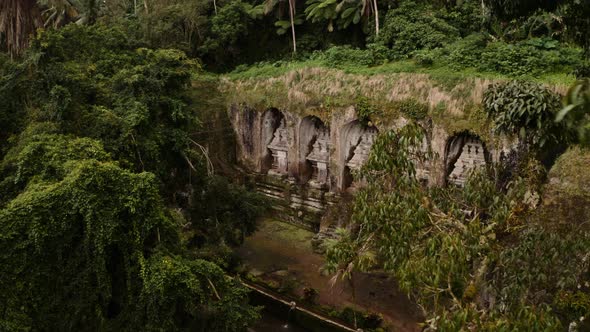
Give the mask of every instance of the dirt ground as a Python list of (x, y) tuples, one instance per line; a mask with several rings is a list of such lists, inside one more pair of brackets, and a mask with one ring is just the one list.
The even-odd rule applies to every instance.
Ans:
[(360, 307), (372, 312), (380, 313), (392, 331), (420, 331), (418, 310), (397, 287), (395, 281), (383, 274), (355, 274), (356, 301), (352, 302), (352, 293), (347, 281), (339, 281), (333, 285), (330, 281), (331, 277), (322, 272), (324, 258), (312, 251), (311, 244), (313, 233), (282, 222), (271, 220), (265, 220), (260, 223), (259, 230), (245, 241), (244, 245), (238, 250), (238, 254), (248, 268), (251, 274), (268, 281), (286, 279), (295, 280), (292, 285), (294, 293), (302, 296), (304, 287), (310, 287), (315, 289), (319, 292), (318, 304), (341, 308), (346, 307)]

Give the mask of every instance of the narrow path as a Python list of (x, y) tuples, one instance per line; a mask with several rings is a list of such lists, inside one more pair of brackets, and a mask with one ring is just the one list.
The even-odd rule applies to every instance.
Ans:
[(283, 280), (287, 279), (296, 280), (292, 285), (294, 294), (302, 296), (304, 287), (311, 287), (319, 292), (318, 304), (340, 308), (349, 307), (361, 307), (373, 312), (380, 313), (393, 331), (419, 331), (417, 309), (397, 287), (395, 281), (385, 275), (373, 274), (356, 274), (355, 279), (357, 298), (353, 304), (350, 288), (346, 282), (339, 281), (333, 287), (330, 282), (331, 277), (322, 273), (321, 268), (324, 264), (324, 258), (320, 255), (313, 253), (310, 241), (314, 234), (291, 225), (273, 220), (264, 220), (255, 234), (248, 238), (238, 252), (251, 273), (265, 280)]

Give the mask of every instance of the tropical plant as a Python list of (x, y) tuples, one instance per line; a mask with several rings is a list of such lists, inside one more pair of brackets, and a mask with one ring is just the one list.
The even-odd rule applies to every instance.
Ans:
[(376, 41), (391, 48), (398, 56), (404, 57), (408, 57), (415, 51), (423, 49), (432, 49), (441, 48), (447, 44), (452, 42), (459, 37), (459, 30), (448, 22), (439, 16), (439, 11), (429, 4), (417, 4), (410, 1), (403, 1), (399, 7), (388, 11), (385, 17), (380, 34)]
[(567, 32), (571, 38), (579, 43), (584, 49), (586, 57), (590, 59), (590, 4), (588, 1), (576, 0), (568, 0), (565, 5), (565, 17), (564, 19), (568, 28)]
[[(40, 329), (66, 331), (81, 330), (176, 330), (190, 327), (217, 330), (238, 330), (257, 317), (256, 310), (244, 304), (245, 291), (225, 277), (220, 268), (211, 263), (199, 260), (189, 261), (180, 257), (175, 227), (162, 203), (157, 178), (149, 172), (134, 173), (120, 167), (103, 149), (100, 141), (59, 134), (57, 128), (50, 124), (39, 124), (31, 127), (21, 135), (19, 143), (1, 164), (1, 171), (5, 177), (0, 190), (4, 193), (9, 180), (19, 195), (3, 195), (4, 202), (0, 204), (0, 230), (3, 235), (1, 241), (0, 269), (2, 273), (0, 302), (3, 308), (0, 324), (3, 330), (26, 329)], [(11, 173), (18, 168), (22, 173)]]
[(553, 10), (557, 7), (558, 2), (554, 1), (519, 0), (483, 0), (481, 4), (484, 4), (493, 12), (494, 16), (502, 20), (507, 21), (527, 15), (539, 9)]
[[(260, 10), (260, 7), (254, 7), (246, 2), (238, 1), (233, 1), (220, 7), (218, 13), (209, 20), (209, 34), (199, 49), (202, 58), (207, 59), (214, 59), (218, 63), (226, 65), (235, 63), (239, 59), (242, 54), (239, 42), (246, 37), (251, 32), (251, 28), (255, 25), (254, 19), (262, 15), (256, 10)], [(200, 23), (195, 26), (195, 32), (202, 28), (206, 27), (204, 23), (206, 12), (202, 9), (200, 9), (202, 17), (195, 21)], [(182, 7), (187, 9), (187, 6)], [(185, 21), (189, 19), (188, 16)]]
[(377, 0), (356, 0), (352, 1), (342, 0), (339, 2), (336, 0), (308, 0), (306, 10), (305, 8), (306, 19), (313, 22), (328, 21), (328, 31), (333, 31), (335, 26), (340, 29), (345, 29), (351, 24), (357, 24), (363, 20), (366, 22), (372, 15), (375, 21), (375, 34), (379, 36), (379, 16)]
[(26, 98), (23, 90), (23, 85), (27, 84), (27, 80), (22, 73), (26, 70), (26, 65), (13, 61), (6, 55), (0, 53), (0, 128), (3, 128), (0, 131), (0, 161), (2, 158), (6, 148), (10, 147), (9, 138), (13, 135), (21, 131), (25, 122), (26, 106)]
[(586, 78), (577, 82), (569, 90), (564, 101), (565, 105), (557, 115), (556, 117), (556, 121), (565, 123), (566, 126), (576, 133), (579, 141), (585, 145), (590, 145), (590, 79)]
[[(41, 32), (33, 41), (28, 55), (32, 59), (15, 68), (8, 62), (0, 61), (0, 96), (14, 92), (14, 100), (0, 100), (0, 106), (17, 107), (19, 96), (26, 97), (25, 113), (21, 120), (27, 127), (10, 141), (10, 147), (0, 162), (0, 272), (0, 330), (102, 331), (154, 331), (169, 330), (242, 331), (258, 317), (258, 310), (247, 304), (247, 291), (237, 282), (226, 276), (217, 263), (227, 266), (226, 257), (217, 256), (193, 244), (188, 247), (180, 230), (199, 232), (220, 251), (240, 242), (254, 227), (262, 203), (259, 197), (233, 185), (208, 176), (203, 154), (196, 152), (189, 133), (197, 126), (197, 113), (187, 107), (190, 78), (197, 73), (198, 66), (178, 50), (151, 50), (138, 47), (119, 29), (102, 26), (82, 26), (71, 24), (60, 29)], [(187, 219), (166, 204), (187, 208)], [(15, 123), (10, 132), (18, 131), (23, 125)], [(185, 202), (177, 202), (174, 197), (186, 197)], [(4, 121), (4, 110), (0, 108), (0, 121)]]
[[(556, 314), (553, 310), (554, 297), (563, 292), (572, 292), (587, 276), (587, 253), (590, 246), (590, 235), (583, 225), (548, 223), (530, 217), (536, 205), (529, 197), (540, 187), (533, 172), (525, 177), (515, 177), (506, 187), (498, 186), (490, 171), (473, 172), (463, 188), (428, 188), (420, 185), (415, 176), (415, 161), (427, 155), (421, 148), (421, 130), (412, 124), (397, 133), (387, 132), (380, 134), (373, 146), (369, 159), (359, 174), (366, 184), (355, 196), (352, 218), (347, 230), (338, 231), (340, 238), (330, 243), (327, 253), (327, 267), (338, 276), (350, 277), (357, 270), (387, 270), (394, 276), (401, 288), (414, 298), (424, 311), (426, 327), (433, 330), (454, 331), (464, 329), (482, 331), (536, 330), (549, 331), (561, 331), (580, 310), (576, 308)], [(570, 302), (563, 301), (561, 305), (570, 309)], [(562, 260), (563, 255), (568, 255), (572, 260)], [(529, 159), (531, 165), (539, 164)]]
[(495, 130), (499, 133), (517, 135), (526, 142), (535, 146), (541, 147), (550, 142), (557, 142), (567, 137), (554, 122), (555, 117), (560, 108), (559, 96), (540, 84), (523, 81), (511, 81), (503, 83), (497, 83), (489, 87), (484, 94), (484, 107), (489, 117), (495, 123)]
[(297, 47), (295, 25), (303, 24), (303, 19), (297, 16), (296, 10), (297, 0), (288, 0), (287, 2), (289, 17), (289, 21), (282, 20), (285, 9), (285, 0), (265, 0), (263, 3), (253, 9), (253, 13), (258, 13), (263, 12), (265, 16), (274, 13), (278, 19), (275, 23), (275, 27), (277, 27), (277, 33), (280, 35), (285, 34), (290, 28), (291, 32), (293, 51), (294, 56), (297, 52)]

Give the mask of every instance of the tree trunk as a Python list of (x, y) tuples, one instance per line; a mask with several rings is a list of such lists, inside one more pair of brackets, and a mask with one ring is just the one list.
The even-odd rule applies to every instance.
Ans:
[(5, 43), (2, 47), (6, 49), (12, 58), (21, 54), (27, 47), (30, 39), (37, 28), (42, 26), (41, 16), (35, 0), (0, 0), (0, 35), (4, 35)]
[(377, 0), (373, 0), (374, 7), (375, 21), (376, 36), (380, 35), (379, 34), (379, 15), (378, 11)]
[(293, 53), (295, 56), (296, 52), (296, 36), (294, 26), (294, 11), (295, 13), (294, 2), (296, 0), (289, 0), (290, 17), (292, 34), (293, 46)]

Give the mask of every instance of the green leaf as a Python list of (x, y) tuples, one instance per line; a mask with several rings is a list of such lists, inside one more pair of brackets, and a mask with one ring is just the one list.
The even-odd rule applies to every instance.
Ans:
[(282, 20), (278, 21), (276, 21), (275, 24), (276, 27), (279, 27), (283, 29), (289, 29), (291, 25), (290, 21)]
[(353, 20), (353, 24), (358, 24), (360, 21), (361, 17), (360, 12), (357, 11), (354, 16)]
[(344, 10), (341, 15), (342, 18), (345, 19), (352, 15), (358, 9), (355, 7), (351, 7)]
[(573, 105), (568, 105), (560, 110), (557, 115), (555, 121), (559, 122), (563, 120), (566, 115), (572, 110), (576, 108), (579, 105), (575, 105), (571, 104)]

